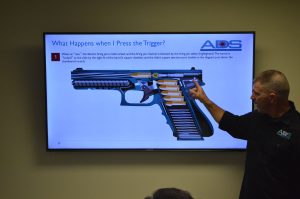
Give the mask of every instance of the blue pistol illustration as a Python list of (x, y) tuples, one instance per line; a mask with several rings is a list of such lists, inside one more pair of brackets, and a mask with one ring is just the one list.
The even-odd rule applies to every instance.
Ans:
[[(167, 121), (167, 123), (173, 131), (173, 135), (179, 140), (204, 140), (203, 137), (207, 137), (213, 135), (213, 128), (211, 123), (204, 113), (200, 109), (193, 98), (189, 96), (189, 90), (195, 86), (194, 81), (195, 79), (202, 87), (204, 83), (202, 80), (202, 70), (197, 70), (193, 68), (190, 70), (85, 70), (81, 68), (77, 68), (71, 72), (72, 86), (73, 84), (74, 89), (105, 89), (118, 90), (121, 94), (121, 106), (151, 106), (155, 104), (159, 105)], [(143, 91), (143, 96), (139, 103), (128, 103), (125, 98), (125, 93), (130, 90)], [(153, 96), (151, 102), (147, 102), (150, 96)]]

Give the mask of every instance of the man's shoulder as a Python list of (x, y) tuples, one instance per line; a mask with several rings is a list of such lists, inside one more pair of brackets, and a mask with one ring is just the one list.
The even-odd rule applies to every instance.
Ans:
[(290, 108), (290, 112), (294, 114), (296, 118), (297, 117), (300, 117), (300, 114), (298, 110), (297, 110), (295, 105), (293, 101), (289, 101)]
[(288, 122), (286, 122), (288, 125), (290, 130), (293, 131), (294, 136), (293, 137), (297, 139), (299, 144), (300, 134), (300, 114), (296, 109), (292, 109), (294, 110), (290, 111), (289, 116), (288, 116), (286, 121)]
[(300, 113), (295, 109), (294, 109), (290, 112), (290, 116), (291, 120), (295, 121), (296, 123), (297, 121), (300, 126)]
[(250, 118), (259, 119), (268, 117), (266, 114), (262, 113), (257, 110), (253, 110), (253, 111), (247, 113), (241, 116), (242, 117), (246, 118)]

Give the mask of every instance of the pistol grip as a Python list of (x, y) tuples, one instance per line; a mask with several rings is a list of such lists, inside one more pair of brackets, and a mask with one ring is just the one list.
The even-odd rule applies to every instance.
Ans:
[(201, 110), (196, 103), (196, 101), (194, 100), (189, 101), (191, 102), (192, 109), (193, 109), (197, 119), (200, 124), (201, 128), (202, 128), (202, 132), (204, 137), (208, 137), (213, 135), (213, 127), (211, 123), (204, 113)]

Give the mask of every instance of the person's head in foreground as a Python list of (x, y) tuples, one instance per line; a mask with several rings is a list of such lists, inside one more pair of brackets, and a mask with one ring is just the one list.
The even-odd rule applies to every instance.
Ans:
[(152, 196), (149, 196), (144, 199), (193, 199), (193, 198), (190, 193), (184, 190), (183, 190), (176, 188), (160, 188), (154, 192)]

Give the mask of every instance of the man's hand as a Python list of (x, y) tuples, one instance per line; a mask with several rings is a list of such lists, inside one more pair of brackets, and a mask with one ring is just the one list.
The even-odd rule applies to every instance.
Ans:
[(199, 85), (197, 81), (194, 81), (195, 85), (195, 88), (190, 89), (189, 93), (191, 97), (195, 98), (193, 99), (198, 99), (200, 102), (204, 104), (204, 105), (210, 113), (216, 122), (219, 123), (224, 114), (225, 111), (209, 99), (206, 95), (204, 91), (200, 85)]
[(209, 100), (201, 86), (199, 85), (197, 81), (194, 81), (195, 85), (195, 87), (191, 89), (190, 90), (189, 92), (190, 96), (194, 98), (194, 99), (198, 99), (200, 102), (204, 103), (208, 101), (209, 101)]

